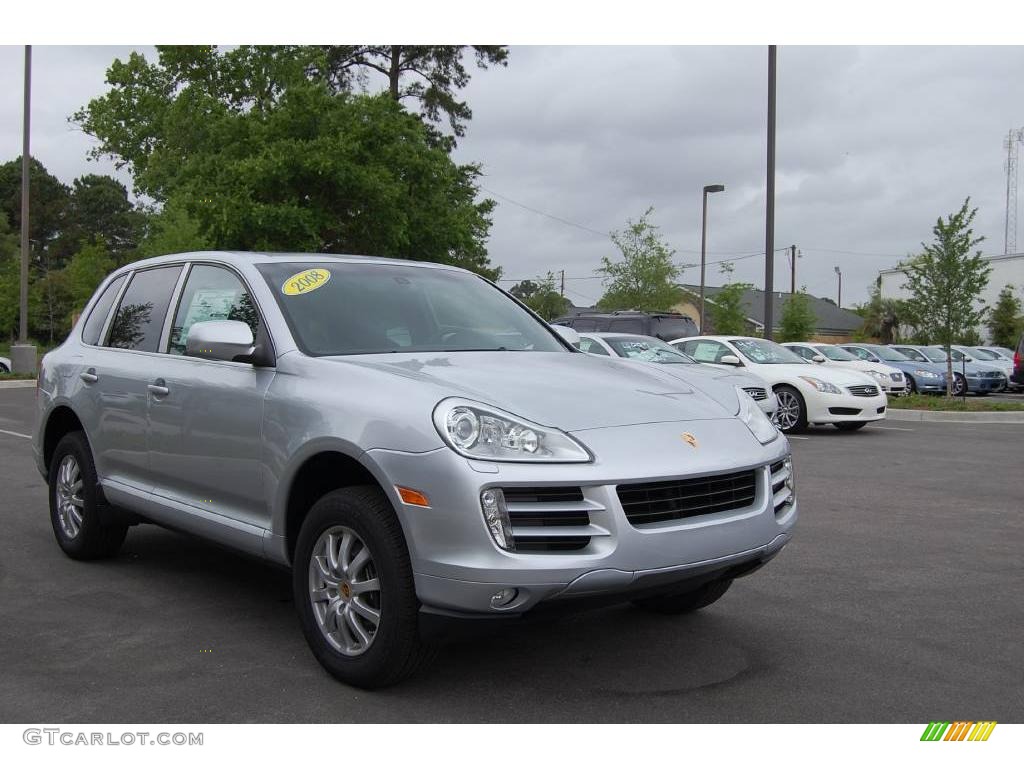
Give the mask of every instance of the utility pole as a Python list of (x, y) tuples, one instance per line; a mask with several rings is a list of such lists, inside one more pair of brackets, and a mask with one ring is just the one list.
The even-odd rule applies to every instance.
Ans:
[(838, 277), (837, 302), (837, 306), (841, 308), (842, 282), (842, 273), (839, 266), (835, 266), (834, 270)]
[(1017, 176), (1019, 144), (1024, 143), (1024, 128), (1010, 130), (1004, 145), (1007, 150), (1007, 182), (1004, 245), (1004, 255), (1009, 255), (1016, 252), (1017, 213), (1017, 197), (1018, 181)]
[(560, 282), (560, 294), (564, 299), (565, 287), (565, 271), (563, 268), (560, 272), (561, 279)]
[(795, 245), (791, 245), (790, 248), (791, 270), (791, 295), (795, 295), (796, 291), (796, 267), (797, 251)]
[(28, 344), (28, 291), (30, 222), (29, 217), (30, 175), (30, 104), (31, 82), (31, 46), (25, 45), (24, 70), (23, 141), (21, 185), (21, 231), (20, 307), (19, 342), (11, 347), (12, 371), (18, 373), (36, 373), (36, 348)]
[(699, 314), (700, 324), (699, 329), (701, 333), (705, 333), (705, 285), (706, 251), (707, 209), (707, 205), (708, 195), (719, 192), (723, 192), (726, 188), (721, 184), (710, 185), (704, 186), (703, 191), (701, 236), (700, 292), (700, 299)]
[(773, 334), (774, 218), (775, 192), (775, 143), (776, 121), (776, 63), (777, 53), (775, 45), (770, 45), (768, 51), (768, 92), (767, 137), (767, 179), (765, 245), (766, 259), (764, 297), (764, 339), (772, 340)]

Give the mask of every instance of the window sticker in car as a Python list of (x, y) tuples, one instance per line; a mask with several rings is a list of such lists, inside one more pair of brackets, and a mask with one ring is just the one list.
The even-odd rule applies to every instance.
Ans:
[(241, 288), (196, 289), (182, 324), (184, 329), (189, 329), (194, 323), (215, 320), (222, 320), (229, 319), (231, 310), (236, 303), (241, 292)]
[(289, 296), (295, 296), (308, 293), (321, 287), (330, 280), (331, 274), (329, 270), (322, 268), (312, 268), (286, 278), (281, 288), (283, 294)]
[(716, 343), (698, 343), (692, 357), (701, 362), (715, 362), (719, 351), (719, 345)]

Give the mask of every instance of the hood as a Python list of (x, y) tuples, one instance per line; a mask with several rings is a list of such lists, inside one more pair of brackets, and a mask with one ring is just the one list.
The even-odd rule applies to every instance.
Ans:
[(759, 374), (763, 371), (764, 376), (795, 377), (812, 377), (842, 387), (863, 384), (869, 382), (875, 384), (875, 380), (865, 373), (852, 369), (834, 366), (805, 364), (772, 364), (760, 366)]
[(425, 402), (416, 405), (430, 412), (440, 399), (457, 396), (494, 406), (538, 423), (568, 431), (645, 423), (731, 418), (739, 405), (733, 386), (710, 381), (700, 387), (659, 369), (666, 366), (643, 365), (580, 353), (560, 352), (466, 352), (397, 353), (317, 358), (317, 363), (350, 370), (349, 379), (358, 387), (372, 387), (375, 395), (390, 395), (405, 408), (417, 399)]

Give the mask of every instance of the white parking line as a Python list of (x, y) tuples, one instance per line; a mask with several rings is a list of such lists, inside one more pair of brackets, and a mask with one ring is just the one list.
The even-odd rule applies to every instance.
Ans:
[(798, 440), (808, 440), (812, 438), (808, 437), (803, 437), (791, 435), (787, 435), (787, 438), (791, 440), (795, 439)]
[(889, 427), (873, 426), (872, 429), (886, 430), (895, 431), (900, 431), (913, 432), (913, 429), (905, 428)]
[(31, 435), (24, 434), (7, 430), (0, 429), (0, 433), (10, 435), (27, 439), (31, 439)]

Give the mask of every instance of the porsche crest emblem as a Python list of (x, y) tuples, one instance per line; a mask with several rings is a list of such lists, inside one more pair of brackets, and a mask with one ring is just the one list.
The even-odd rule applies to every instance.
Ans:
[(698, 440), (692, 433), (686, 432), (681, 435), (682, 440), (695, 449), (698, 448)]

